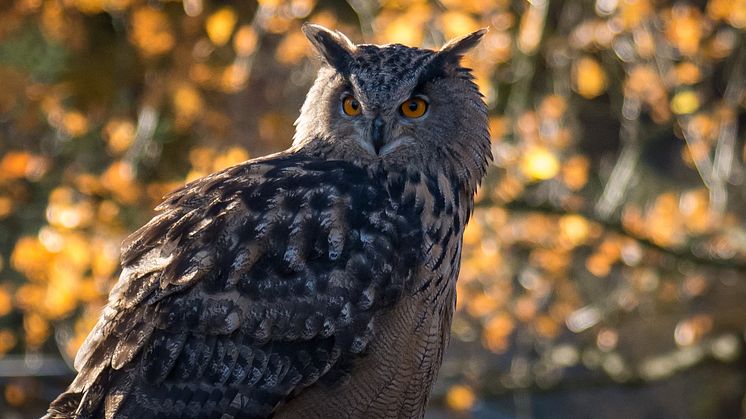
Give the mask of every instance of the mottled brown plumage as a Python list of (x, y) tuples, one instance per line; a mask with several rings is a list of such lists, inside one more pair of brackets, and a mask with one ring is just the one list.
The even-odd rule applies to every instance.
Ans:
[[(74, 361), (79, 374), (66, 392), (50, 405), (49, 417), (109, 417), (364, 418), (421, 418), (448, 339), (460, 258), (463, 229), (471, 213), (473, 196), (490, 157), (485, 106), (467, 69), (459, 67), (460, 56), (477, 43), (483, 31), (458, 39), (435, 51), (392, 45), (354, 45), (343, 35), (311, 24), (303, 29), (325, 61), (298, 119), (294, 145), (285, 152), (246, 162), (191, 183), (166, 197), (155, 218), (128, 238), (123, 248), (121, 276), (111, 293), (108, 305)], [(405, 118), (399, 106), (413, 96), (427, 100), (427, 112), (419, 118)], [(359, 115), (344, 115), (339, 101), (353, 95), (360, 107)]]

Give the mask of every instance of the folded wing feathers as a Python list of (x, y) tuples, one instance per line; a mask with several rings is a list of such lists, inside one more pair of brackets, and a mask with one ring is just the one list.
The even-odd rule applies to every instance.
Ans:
[[(122, 260), (124, 269), (111, 294), (108, 307), (79, 352), (74, 365), (80, 372), (70, 388), (50, 406), (51, 415), (75, 411), (83, 417), (101, 408), (108, 418), (121, 409), (123, 413), (153, 412), (177, 402), (184, 412), (205, 412), (234, 400), (235, 393), (205, 395), (195, 384), (201, 382), (250, 388), (260, 382), (270, 393), (240, 393), (262, 412), (268, 412), (283, 394), (311, 384), (332, 368), (343, 353), (362, 353), (373, 335), (371, 317), (378, 301), (393, 302), (384, 295), (400, 294), (405, 278), (391, 278), (397, 258), (411, 258), (419, 238), (400, 228), (417, 229), (392, 223), (381, 192), (359, 189), (354, 192), (365, 199), (369, 214), (351, 214), (354, 202), (324, 181), (348, 182), (360, 171), (320, 174), (291, 166), (292, 179), (274, 168), (276, 178), (262, 180), (271, 164), (233, 168), (191, 184), (168, 196), (158, 209), (163, 212), (131, 236), (123, 247)], [(319, 177), (320, 181), (308, 179), (303, 183), (312, 187), (285, 195), (293, 181), (303, 176)], [(164, 383), (183, 389), (169, 396), (154, 387)], [(296, 342), (316, 342), (307, 351), (295, 349)], [(245, 189), (262, 181), (274, 188)], [(405, 252), (400, 256), (394, 247), (405, 245)], [(378, 286), (397, 287), (382, 293)], [(261, 206), (245, 200), (263, 199)], [(399, 243), (397, 237), (406, 238), (406, 243)], [(261, 212), (248, 209), (263, 206)]]

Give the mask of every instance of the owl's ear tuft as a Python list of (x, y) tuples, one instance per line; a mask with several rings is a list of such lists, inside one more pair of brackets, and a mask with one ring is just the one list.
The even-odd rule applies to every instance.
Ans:
[(476, 46), (489, 29), (483, 28), (464, 36), (456, 38), (448, 42), (439, 50), (435, 52), (434, 57), (420, 74), (419, 79), (419, 84), (442, 77), (453, 76), (470, 72), (470, 70), (460, 66), (461, 59), (468, 51)]
[(332, 31), (320, 25), (308, 23), (305, 23), (302, 27), (303, 32), (327, 64), (333, 67), (342, 73), (347, 73), (348, 66), (356, 49), (355, 44), (350, 41), (344, 34), (338, 31)]
[(478, 44), (483, 36), (488, 32), (488, 28), (483, 28), (474, 32), (451, 40), (444, 45), (437, 53), (439, 59), (445, 62), (457, 63), (460, 59), (464, 55)]

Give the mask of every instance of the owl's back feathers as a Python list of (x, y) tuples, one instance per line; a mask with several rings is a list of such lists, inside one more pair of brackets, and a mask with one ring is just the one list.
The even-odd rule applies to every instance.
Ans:
[(122, 250), (123, 271), (110, 297), (109, 305), (77, 356), (76, 367), (82, 373), (50, 407), (51, 417), (161, 417), (211, 417), (224, 412), (239, 417), (267, 417), (276, 406), (311, 385), (326, 380), (330, 385), (345, 375), (367, 347), (375, 329), (375, 315), (393, 306), (401, 297), (421, 259), (422, 229), (418, 219), (423, 207), (415, 201), (403, 206), (391, 200), (390, 193), (400, 183), (345, 162), (318, 160), (301, 155), (282, 154), (272, 158), (242, 164), (196, 181), (171, 194), (158, 208), (160, 214), (130, 237)]

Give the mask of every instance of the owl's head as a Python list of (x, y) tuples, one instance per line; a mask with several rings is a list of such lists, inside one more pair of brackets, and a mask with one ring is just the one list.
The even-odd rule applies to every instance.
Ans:
[(354, 44), (343, 33), (308, 23), (302, 29), (324, 62), (306, 99), (297, 122), (294, 146), (318, 153), (327, 158), (350, 160), (360, 164), (382, 163), (389, 167), (403, 166), (435, 171), (452, 170), (454, 175), (472, 184), (480, 180), (490, 156), (486, 106), (469, 70), (460, 65), (461, 57), (477, 44), (487, 30), (483, 29), (449, 42), (438, 50), (421, 49), (397, 44), (384, 45)]

